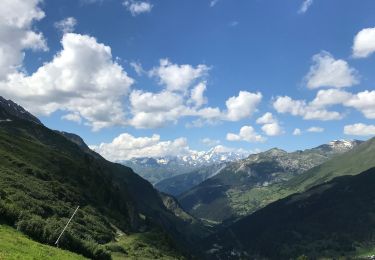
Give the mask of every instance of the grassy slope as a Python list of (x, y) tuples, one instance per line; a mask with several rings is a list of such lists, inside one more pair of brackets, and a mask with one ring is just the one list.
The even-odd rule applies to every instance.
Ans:
[(168, 237), (163, 233), (156, 229), (145, 232), (133, 234), (120, 234), (114, 243), (112, 242), (106, 245), (107, 249), (111, 252), (112, 258), (113, 260), (132, 259), (164, 259), (162, 260), (185, 259), (174, 248), (170, 246), (170, 242)]
[(253, 213), (254, 212), (273, 202), (295, 193), (304, 191), (316, 185), (329, 181), (338, 176), (351, 175), (356, 175), (372, 167), (375, 167), (375, 138), (373, 138), (359, 145), (349, 152), (339, 155), (328, 161), (300, 175), (298, 175), (285, 182), (273, 184), (266, 187), (256, 187), (243, 192), (239, 192), (234, 190), (227, 192), (227, 199), (236, 211), (245, 214)]
[(374, 238), (375, 234), (375, 191), (374, 187), (375, 179), (375, 167), (365, 172), (355, 176), (342, 176), (334, 179), (330, 182), (316, 186), (303, 193), (293, 195), (271, 204), (225, 229), (206, 240), (206, 248), (211, 249), (215, 243), (224, 247), (217, 254), (224, 259), (237, 259), (239, 255), (232, 256), (232, 252), (247, 252), (252, 257), (258, 255), (272, 259), (294, 259), (299, 256), (306, 255), (312, 259), (319, 259), (324, 256), (330, 259), (341, 256), (354, 257), (370, 255), (374, 252), (375, 242)]
[(32, 240), (13, 228), (5, 225), (0, 225), (0, 260), (9, 260), (18, 259), (31, 260), (38, 259), (53, 260), (57, 259), (62, 260), (80, 260), (87, 259), (82, 256), (73, 253), (68, 251), (63, 250), (50, 246), (41, 244)]
[(52, 244), (74, 209), (77, 205), (81, 207), (61, 242), (62, 247), (81, 253), (90, 257), (98, 257), (103, 256), (103, 246), (97, 245), (107, 243), (115, 238), (115, 226), (125, 232), (134, 233), (160, 226), (175, 237), (181, 233), (181, 229), (188, 227), (166, 210), (158, 194), (149, 183), (133, 173), (131, 169), (123, 166), (111, 163), (83, 152), (79, 147), (62, 136), (42, 126), (22, 120), (16, 120), (0, 124), (0, 220), (13, 225), (33, 238), (44, 243)]

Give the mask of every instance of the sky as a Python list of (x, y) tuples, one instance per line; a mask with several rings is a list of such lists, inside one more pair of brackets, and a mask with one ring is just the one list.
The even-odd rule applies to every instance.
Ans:
[(309, 148), (337, 139), (367, 139), (375, 135), (375, 2), (371, 0), (150, 0), (3, 0), (0, 12), (0, 95), (18, 103), (40, 118), (47, 127), (80, 135), (91, 147), (111, 160), (124, 160), (133, 157), (175, 155), (207, 150), (215, 146), (224, 151), (243, 151), (250, 153), (277, 147), (290, 151)]

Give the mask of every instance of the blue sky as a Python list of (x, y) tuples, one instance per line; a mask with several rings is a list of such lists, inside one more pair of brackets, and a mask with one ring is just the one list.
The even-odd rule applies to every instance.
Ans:
[[(146, 155), (157, 155), (183, 153), (189, 150), (206, 150), (214, 144), (250, 151), (279, 147), (290, 151), (312, 147), (336, 139), (367, 139), (375, 134), (375, 2), (371, 0), (313, 0), (220, 0), (216, 1), (204, 0), (108, 0), (20, 1), (5, 0), (9, 8), (0, 24), (0, 50), (6, 50), (10, 57), (0, 64), (0, 95), (13, 99), (37, 115), (50, 128), (77, 133), (90, 145), (103, 145), (101, 151), (110, 159), (114, 159), (113, 151), (123, 150), (126, 157), (135, 150)], [(11, 40), (23, 42), (14, 45)], [(110, 142), (118, 136), (116, 144)], [(259, 120), (266, 113), (272, 113)]]

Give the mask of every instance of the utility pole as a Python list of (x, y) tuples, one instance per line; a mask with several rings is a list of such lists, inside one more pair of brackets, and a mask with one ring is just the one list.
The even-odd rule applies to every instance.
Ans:
[(58, 244), (61, 237), (67, 228), (74, 216), (78, 210), (79, 209), (79, 205), (75, 210), (71, 217), (68, 221), (61, 233), (57, 239), (55, 243), (55, 244), (58, 248)]

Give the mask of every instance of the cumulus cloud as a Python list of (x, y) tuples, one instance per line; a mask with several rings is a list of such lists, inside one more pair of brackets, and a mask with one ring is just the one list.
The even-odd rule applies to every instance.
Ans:
[(268, 112), (263, 115), (264, 116), (259, 117), (256, 121), (257, 124), (269, 124), (273, 123), (277, 121), (273, 116), (273, 114), (269, 112)]
[(371, 91), (367, 91), (360, 92), (356, 94), (353, 94), (350, 99), (349, 99), (345, 102), (344, 103), (345, 106), (352, 107), (363, 113), (364, 116), (369, 119), (375, 119), (375, 90)]
[(302, 133), (301, 129), (297, 128), (295, 128), (293, 132), (293, 135), (298, 136), (302, 134)]
[(307, 103), (303, 100), (294, 100), (287, 96), (282, 96), (284, 97), (279, 97), (274, 101), (273, 106), (278, 113), (288, 113), (295, 116), (300, 116), (307, 120), (320, 120), (324, 121), (333, 120), (339, 120), (343, 118), (343, 115), (338, 112), (334, 111), (329, 111), (324, 108), (316, 106), (311, 103)]
[(318, 133), (324, 132), (324, 128), (318, 127), (311, 127), (307, 129), (307, 132)]
[(90, 146), (90, 148), (102, 155), (105, 158), (111, 161), (120, 161), (129, 159), (133, 158), (146, 157), (154, 157), (173, 156), (178, 155), (189, 154), (190, 150), (188, 146), (186, 138), (178, 138), (174, 140), (168, 141), (161, 141), (160, 136), (155, 134), (150, 137), (136, 137), (127, 133), (124, 133), (113, 139), (113, 141), (109, 143), (102, 143), (96, 146)]
[(1, 2), (0, 15), (0, 80), (5, 80), (8, 74), (16, 72), (22, 66), (24, 55), (24, 50), (27, 49), (48, 51), (48, 48), (43, 34), (32, 29), (33, 23), (44, 18), (45, 14), (39, 7), (41, 0), (30, 0), (26, 1), (18, 0), (4, 0)]
[(63, 33), (70, 33), (74, 31), (77, 24), (77, 20), (73, 17), (68, 17), (64, 19), (55, 23), (54, 26)]
[(257, 105), (261, 102), (262, 96), (261, 92), (253, 93), (245, 91), (240, 91), (238, 96), (236, 98), (235, 96), (230, 98), (226, 101), (226, 105), (227, 109), (225, 117), (228, 121), (238, 121), (249, 117), (256, 111)]
[(375, 135), (375, 125), (368, 125), (361, 123), (356, 123), (358, 124), (348, 125), (344, 126), (344, 134), (348, 135), (363, 136), (371, 136)]
[(356, 58), (364, 58), (368, 57), (375, 52), (375, 27), (373, 28), (367, 28), (362, 30), (355, 36), (353, 45), (352, 50), (353, 48), (353, 57)]
[(135, 16), (139, 15), (139, 14), (151, 12), (153, 6), (151, 3), (144, 1), (127, 0), (123, 2), (123, 4), (132, 15)]
[(90, 126), (95, 130), (114, 125), (121, 125), (125, 123), (122, 98), (128, 94), (129, 88), (133, 83), (133, 79), (130, 78), (120, 65), (112, 60), (111, 48), (102, 44), (97, 42), (95, 38), (85, 35), (70, 33), (63, 35), (61, 43), (63, 48), (52, 60), (39, 68), (36, 72), (29, 76), (19, 72), (8, 76), (8, 81), (0, 84), (0, 89), (3, 94), (17, 101), (27, 107), (30, 111), (39, 115), (49, 115), (58, 110), (64, 110), (76, 114), (85, 119)]
[(325, 108), (335, 105), (340, 105), (344, 107), (353, 108), (359, 111), (368, 119), (375, 119), (375, 91), (369, 91), (367, 90), (353, 94), (349, 92), (337, 89), (329, 89), (325, 90), (320, 90), (312, 101), (308, 103), (304, 100), (294, 100), (287, 96), (277, 98), (273, 105), (277, 112), (282, 113), (289, 113), (295, 116), (301, 116), (308, 121), (312, 119), (325, 121), (330, 120), (338, 120), (343, 118), (343, 115), (338, 112), (333, 111), (329, 111)]
[(78, 114), (80, 113), (69, 113), (71, 114), (67, 114), (61, 117), (62, 119), (78, 123), (80, 124), (82, 121), (82, 119), (80, 115)]
[(278, 120), (274, 118), (274, 116), (269, 112), (268, 112), (263, 115), (264, 116), (259, 117), (256, 121), (257, 124), (261, 124), (263, 125), (261, 128), (264, 133), (269, 136), (274, 136), (281, 135), (283, 132), (283, 130), (279, 124)]
[(239, 134), (229, 133), (227, 134), (226, 139), (229, 141), (237, 141), (256, 142), (264, 142), (266, 139), (257, 133), (253, 127), (251, 126), (243, 126), (240, 130)]
[(205, 92), (207, 87), (205, 82), (201, 82), (191, 90), (191, 94), (190, 99), (191, 103), (193, 103), (196, 107), (200, 107), (205, 104), (207, 103), (207, 99), (204, 95), (204, 91)]
[(183, 97), (180, 95), (166, 90), (159, 93), (144, 92), (139, 90), (134, 90), (131, 94), (129, 99), (130, 101), (133, 118), (130, 120), (130, 124), (137, 128), (154, 128), (161, 127), (170, 122), (176, 122), (181, 117), (185, 115), (187, 108), (185, 107)]
[(298, 12), (299, 13), (301, 14), (306, 13), (313, 3), (313, 0), (304, 0)]
[(323, 108), (326, 107), (339, 104), (342, 104), (348, 101), (352, 96), (352, 94), (348, 92), (338, 89), (329, 89), (325, 90), (320, 90), (318, 91), (316, 96), (312, 102), (309, 104), (313, 107)]
[(197, 80), (205, 76), (209, 69), (206, 65), (201, 64), (194, 67), (188, 64), (179, 65), (171, 63), (168, 59), (161, 59), (159, 67), (155, 67), (150, 71), (150, 75), (158, 78), (160, 84), (166, 86), (167, 90), (172, 91), (179, 91), (184, 92)]
[(278, 123), (279, 122), (273, 122), (275, 123), (271, 123), (263, 125), (261, 128), (264, 133), (269, 136), (277, 136), (282, 134), (283, 132), (283, 131), (281, 127)]
[(177, 123), (180, 118), (185, 117), (195, 117), (196, 119), (192, 122), (187, 124), (188, 127), (201, 127), (208, 124), (216, 124), (221, 121), (238, 121), (242, 119), (247, 118), (255, 111), (257, 106), (261, 99), (261, 93), (252, 93), (245, 91), (241, 91), (238, 96), (231, 97), (226, 102), (227, 109), (223, 111), (216, 107), (204, 107), (203, 105), (207, 103), (207, 99), (204, 95), (207, 83), (201, 82), (190, 91), (190, 96), (178, 91), (176, 92), (167, 88), (158, 93), (145, 92), (138, 90), (134, 90), (130, 95), (130, 108), (132, 116), (128, 123), (137, 128), (155, 128), (164, 126), (169, 123)]
[(136, 113), (139, 112), (163, 112), (172, 110), (172, 109), (182, 105), (183, 101), (181, 96), (173, 92), (165, 91), (158, 93), (145, 92), (140, 90), (134, 90), (130, 95), (130, 100), (132, 111)]
[(305, 79), (307, 83), (307, 88), (313, 89), (323, 87), (333, 87), (337, 88), (348, 87), (355, 85), (359, 83), (359, 78), (358, 73), (355, 69), (350, 67), (346, 61), (340, 59), (336, 60), (330, 53), (323, 51), (322, 52), (313, 56), (313, 64), (310, 69), (309, 73), (306, 75)]
[(371, 119), (375, 119), (375, 91), (368, 91), (368, 90), (360, 92), (354, 94), (346, 91), (334, 89), (329, 89), (327, 90), (320, 90), (317, 94), (316, 98), (311, 102), (311, 105), (317, 107), (325, 107), (340, 104), (346, 107), (350, 107), (355, 109), (361, 112), (366, 118)]

